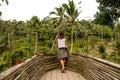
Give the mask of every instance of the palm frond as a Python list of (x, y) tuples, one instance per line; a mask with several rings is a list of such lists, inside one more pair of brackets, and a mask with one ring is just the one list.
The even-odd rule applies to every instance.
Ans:
[(75, 5), (73, 1), (74, 0), (70, 1), (69, 2), (70, 15), (74, 15), (75, 7)]
[(5, 1), (7, 5), (9, 4), (8, 0), (2, 0), (3, 3)]
[(50, 15), (55, 14), (57, 14), (53, 11), (48, 14)]
[(63, 2), (62, 7), (66, 10), (69, 8), (67, 4), (65, 3), (64, 4)]
[(70, 9), (68, 5), (64, 3), (63, 2), (62, 6), (68, 15), (70, 15)]
[(74, 15), (75, 13), (75, 18), (77, 18), (82, 11), (77, 12), (79, 11), (76, 9)]
[(6, 4), (8, 5), (9, 4), (8, 0), (5, 0)]
[(1, 17), (2, 13), (0, 10), (0, 15)]

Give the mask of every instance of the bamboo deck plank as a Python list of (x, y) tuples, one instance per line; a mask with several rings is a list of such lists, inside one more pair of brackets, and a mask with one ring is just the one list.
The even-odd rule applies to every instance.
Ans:
[(47, 72), (46, 77), (46, 79), (44, 80), (52, 80), (51, 77), (51, 72)]
[(84, 77), (79, 74), (74, 72), (69, 72), (74, 76), (72, 77), (76, 80), (86, 80)]
[(67, 74), (68, 74), (67, 70), (66, 73), (62, 73), (62, 79), (65, 80), (69, 80)]
[(62, 72), (58, 69), (56, 70), (54, 70), (50, 71), (43, 75), (41, 79), (39, 80), (86, 80), (84, 77), (77, 73), (65, 70), (67, 71), (64, 73), (60, 73)]
[(45, 76), (44, 74), (40, 80), (46, 80), (47, 73), (46, 75), (45, 73)]
[(56, 78), (57, 76), (56, 80), (62, 80), (62, 75), (59, 69), (57, 70), (56, 71)]
[(51, 71), (51, 80), (56, 80), (56, 78), (57, 70), (53, 70), (55, 71)]
[(66, 72), (68, 79), (69, 80), (77, 80), (75, 79), (74, 78), (74, 77), (72, 73), (70, 72), (72, 71), (66, 71)]

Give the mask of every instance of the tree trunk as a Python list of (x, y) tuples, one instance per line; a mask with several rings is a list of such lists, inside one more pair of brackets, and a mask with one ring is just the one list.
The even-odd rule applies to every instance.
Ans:
[(27, 33), (27, 56), (29, 59), (29, 55), (28, 46), (29, 42), (28, 44), (29, 36), (28, 31)]
[(73, 27), (72, 25), (71, 37), (71, 44), (70, 55), (73, 51)]
[(38, 40), (38, 33), (36, 31), (36, 38), (35, 45), (35, 49), (34, 54), (38, 53), (37, 52), (37, 48)]
[(10, 33), (8, 33), (8, 47), (11, 47), (10, 37)]
[(103, 32), (101, 27), (101, 42), (103, 45)]
[(58, 38), (59, 30), (64, 24), (65, 23), (59, 23), (61, 24), (57, 27), (58, 29), (57, 28), (58, 31), (56, 35), (55, 39), (52, 45), (50, 52), (51, 53), (53, 49), (57, 38)]
[(56, 41), (58, 37), (58, 34), (60, 33), (57, 33), (54, 41), (51, 49), (50, 52), (51, 53), (54, 47)]

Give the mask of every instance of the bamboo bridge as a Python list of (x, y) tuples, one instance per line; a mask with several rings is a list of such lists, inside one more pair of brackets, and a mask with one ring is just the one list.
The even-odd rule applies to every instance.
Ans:
[(60, 70), (60, 65), (58, 60), (57, 55), (36, 55), (22, 63), (14, 66), (5, 71), (1, 73), (0, 74), (0, 80), (120, 80), (120, 65), (118, 64), (113, 63), (108, 61), (97, 58), (92, 56), (80, 54), (75, 54), (77, 55), (69, 55), (69, 59), (67, 61), (66, 67), (66, 71), (65, 73), (61, 73)]

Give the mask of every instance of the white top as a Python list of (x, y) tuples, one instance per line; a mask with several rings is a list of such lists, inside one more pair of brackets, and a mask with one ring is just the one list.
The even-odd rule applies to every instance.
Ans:
[(58, 48), (66, 47), (65, 42), (65, 38), (61, 39), (58, 39)]

